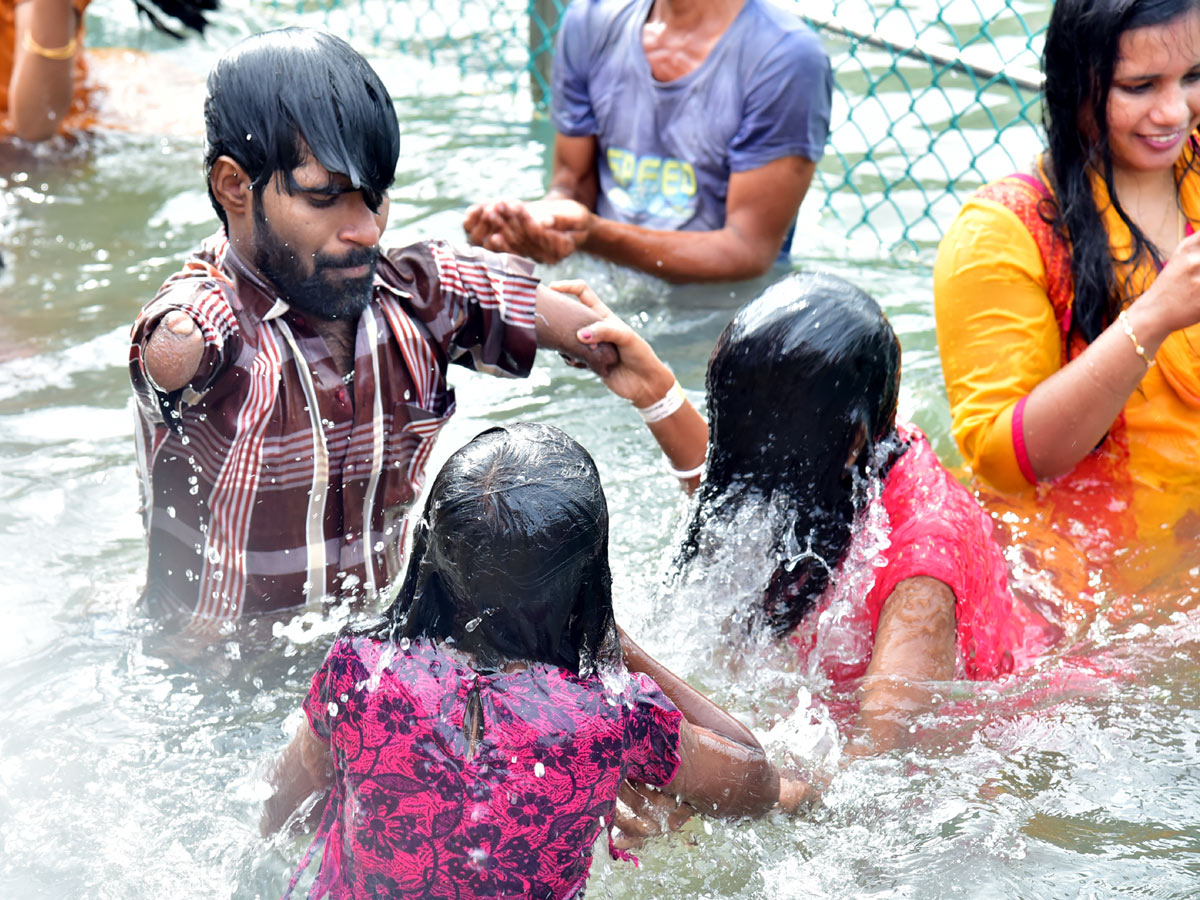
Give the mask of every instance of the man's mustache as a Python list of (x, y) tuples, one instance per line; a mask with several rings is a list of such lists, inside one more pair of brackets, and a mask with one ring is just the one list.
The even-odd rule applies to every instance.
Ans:
[(366, 265), (373, 265), (379, 253), (379, 247), (365, 247), (350, 251), (343, 256), (336, 256), (332, 254), (317, 254), (314, 258), (314, 270), (351, 268)]

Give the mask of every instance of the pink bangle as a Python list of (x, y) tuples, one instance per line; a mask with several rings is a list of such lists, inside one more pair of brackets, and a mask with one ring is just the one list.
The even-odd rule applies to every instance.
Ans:
[(1028, 395), (1019, 400), (1014, 409), (1012, 420), (1012, 439), (1017, 465), (1023, 477), (1031, 484), (1037, 484), (1039, 480), (1033, 469), (1028, 453), (1023, 427), (1023, 414)]

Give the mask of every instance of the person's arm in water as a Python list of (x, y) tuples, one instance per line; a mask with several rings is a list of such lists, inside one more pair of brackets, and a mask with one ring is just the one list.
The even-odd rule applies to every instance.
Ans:
[(305, 722), (299, 727), (295, 736), (274, 764), (268, 776), (273, 792), (265, 803), (260, 821), (260, 830), (264, 837), (277, 831), (311, 794), (327, 791), (331, 787), (333, 776), (332, 758), (329, 745), (318, 738)]
[(751, 731), (727, 712), (647, 654), (622, 630), (620, 636), (626, 666), (629, 670), (649, 675), (684, 716), (680, 732), (680, 766), (671, 782), (661, 789), (664, 794), (676, 797), (698, 810), (722, 816), (758, 816), (777, 806), (792, 811), (810, 795), (809, 785), (779, 775)]
[(570, 137), (558, 134), (555, 143), (553, 173), (548, 193), (541, 201), (500, 201), (472, 206), (466, 213), (463, 226), (471, 242), (490, 249), (517, 253), (550, 264), (579, 249), (674, 282), (740, 281), (758, 276), (771, 269), (811, 182), (817, 164), (800, 156), (784, 156), (751, 170), (732, 173), (729, 179), (724, 226), (708, 231), (657, 230), (615, 221), (596, 215), (596, 137)]
[[(675, 377), (645, 340), (611, 312), (583, 281), (560, 281), (550, 285), (556, 290), (573, 295), (596, 317), (595, 321), (579, 329), (578, 339), (587, 344), (608, 343), (615, 347), (620, 358), (618, 364), (600, 377), (614, 394), (630, 401), (638, 410), (651, 407), (675, 389)], [(707, 423), (685, 396), (679, 408), (664, 418), (647, 424), (673, 469), (684, 472), (696, 471), (705, 461), (708, 437)], [(698, 474), (680, 482), (689, 495), (697, 488), (700, 479)]]
[(76, 44), (78, 29), (77, 14), (71, 0), (25, 0), (17, 3), (14, 12), (15, 34), (14, 60), (9, 86), (9, 113), (16, 135), (27, 141), (42, 141), (56, 134), (72, 100), (75, 56), (83, 49)]
[(930, 708), (935, 683), (951, 680), (954, 675), (957, 630), (955, 597), (949, 586), (936, 578), (917, 576), (899, 582), (884, 604), (877, 627), (871, 659), (861, 690), (859, 718), (847, 752), (854, 756), (887, 751), (903, 745), (909, 735), (913, 717)]

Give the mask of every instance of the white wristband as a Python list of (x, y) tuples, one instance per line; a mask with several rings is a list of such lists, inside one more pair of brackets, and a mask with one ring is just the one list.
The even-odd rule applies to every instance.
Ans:
[(686, 398), (677, 380), (676, 380), (663, 398), (648, 407), (642, 408), (635, 407), (645, 423), (649, 424), (660, 421), (670, 416), (683, 406)]
[(707, 459), (702, 460), (700, 464), (692, 469), (688, 470), (680, 470), (675, 468), (671, 463), (670, 459), (663, 455), (664, 467), (668, 473), (683, 481), (688, 481), (703, 474)]

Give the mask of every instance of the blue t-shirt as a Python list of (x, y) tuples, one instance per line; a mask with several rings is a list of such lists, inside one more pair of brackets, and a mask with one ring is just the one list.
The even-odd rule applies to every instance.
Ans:
[[(822, 157), (829, 127), (832, 79), (828, 58), (815, 34), (792, 14), (761, 0), (749, 0), (697, 69), (671, 82), (655, 81), (643, 49), (641, 33), (654, 0), (576, 0), (566, 9), (559, 32), (554, 64), (552, 116), (557, 130), (565, 136), (597, 136), (600, 189), (596, 212), (607, 218), (660, 230), (715, 230), (723, 227), (730, 173), (755, 169), (781, 157), (795, 155), (816, 161)], [(789, 232), (782, 249), (785, 254), (792, 238)]]

